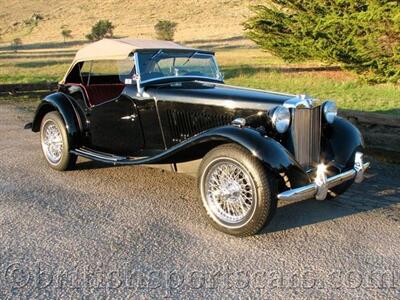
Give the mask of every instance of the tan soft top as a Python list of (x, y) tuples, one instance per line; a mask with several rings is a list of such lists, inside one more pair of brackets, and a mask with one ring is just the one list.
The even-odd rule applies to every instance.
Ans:
[(200, 51), (202, 50), (191, 49), (173, 42), (168, 41), (150, 40), (144, 40), (124, 38), (122, 39), (104, 39), (87, 45), (78, 51), (74, 59), (74, 64), (81, 61), (96, 60), (107, 60), (109, 59), (114, 60), (125, 59), (132, 53), (138, 50), (164, 49), (169, 50), (193, 50)]
[(130, 54), (140, 50), (182, 50), (203, 52), (209, 53), (213, 53), (213, 52), (189, 48), (170, 41), (152, 40), (147, 40), (123, 38), (124, 39), (105, 39), (86, 45), (77, 52), (73, 61), (64, 78), (59, 83), (64, 84), (68, 75), (76, 64), (76, 63), (84, 61), (103, 60), (122, 60), (128, 58)]

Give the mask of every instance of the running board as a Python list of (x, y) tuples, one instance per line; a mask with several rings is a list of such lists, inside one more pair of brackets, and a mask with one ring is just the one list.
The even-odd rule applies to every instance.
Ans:
[(128, 160), (127, 159), (127, 157), (122, 156), (118, 156), (100, 152), (89, 149), (79, 148), (80, 149), (76, 149), (69, 151), (73, 154), (90, 159), (100, 161), (107, 163), (117, 164), (119, 162)]

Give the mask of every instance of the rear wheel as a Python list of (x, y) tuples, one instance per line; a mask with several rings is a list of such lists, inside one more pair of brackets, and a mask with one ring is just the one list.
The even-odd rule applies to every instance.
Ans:
[(211, 222), (217, 229), (226, 233), (238, 236), (246, 236), (255, 234), (269, 222), (276, 208), (277, 202), (275, 188), (276, 184), (275, 177), (266, 170), (259, 160), (245, 149), (235, 144), (226, 144), (218, 147), (210, 151), (204, 158), (200, 166), (199, 183), (199, 187), (203, 206)]
[(70, 148), (67, 133), (64, 122), (60, 114), (55, 111), (53, 111), (46, 114), (43, 119), (41, 123), (40, 133), (41, 141), (42, 151), (46, 160), (51, 167), (56, 170), (62, 171), (73, 168), (75, 165), (77, 157), (69, 152)]

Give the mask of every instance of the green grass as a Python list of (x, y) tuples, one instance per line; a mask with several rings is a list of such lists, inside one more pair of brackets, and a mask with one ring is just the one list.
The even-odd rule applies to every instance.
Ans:
[[(291, 64), (286, 64), (282, 61), (270, 55), (255, 49), (250, 50), (241, 50), (225, 51), (217, 53), (218, 60), (225, 75), (225, 81), (229, 84), (266, 90), (285, 92), (296, 94), (305, 94), (319, 98), (322, 100), (331, 99), (335, 100), (340, 108), (364, 111), (370, 111), (395, 114), (400, 114), (400, 85), (388, 84), (371, 85), (357, 79), (355, 75), (351, 73), (333, 69), (328, 66), (326, 71), (321, 64), (315, 63), (299, 65)], [(319, 71), (311, 71), (307, 69), (316, 67), (322, 69)]]
[(40, 58), (36, 58), (33, 56), (29, 58), (15, 58), (13, 59), (3, 58), (1, 53), (0, 56), (0, 83), (29, 83), (50, 82), (59, 81), (68, 68), (72, 60), (72, 59)]
[[(219, 50), (216, 55), (222, 70), (225, 74), (225, 79), (228, 84), (298, 94), (306, 94), (323, 100), (328, 99), (336, 100), (340, 108), (396, 114), (400, 114), (400, 86), (392, 84), (369, 85), (360, 81), (351, 73), (331, 69), (315, 71), (309, 69), (316, 67), (325, 67), (316, 62), (301, 65), (287, 64), (275, 57), (256, 49), (234, 49), (230, 50)], [(53, 53), (32, 51), (24, 51), (20, 53), (0, 52), (0, 83), (25, 83), (56, 82), (61, 79), (68, 68), (72, 59), (70, 51), (64, 49), (65, 57), (54, 57), (57, 52)]]
[(287, 92), (295, 94), (307, 94), (322, 100), (331, 99), (335, 100), (340, 108), (366, 111), (370, 111), (400, 114), (400, 88), (389, 84), (372, 86), (355, 80), (338, 81), (314, 74), (291, 74), (279, 72), (256, 72), (250, 75), (246, 73), (226, 78), (226, 82), (230, 84), (235, 85), (269, 90)]

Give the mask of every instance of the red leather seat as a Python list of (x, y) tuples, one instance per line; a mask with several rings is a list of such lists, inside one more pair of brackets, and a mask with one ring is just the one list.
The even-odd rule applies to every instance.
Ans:
[(124, 88), (124, 84), (92, 84), (90, 85), (85, 87), (89, 99), (89, 103), (93, 106), (98, 105), (109, 100), (111, 100), (118, 97), (122, 92)]

